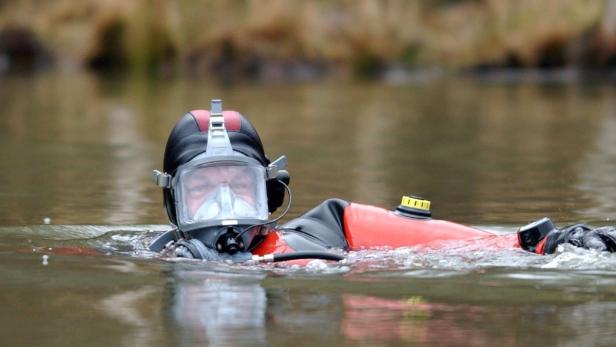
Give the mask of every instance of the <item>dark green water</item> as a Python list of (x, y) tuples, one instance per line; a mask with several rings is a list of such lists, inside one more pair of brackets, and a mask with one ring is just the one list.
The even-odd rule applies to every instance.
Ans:
[(516, 250), (494, 251), (470, 248), (447, 251), (385, 250), (354, 252), (344, 264), (311, 263), (308, 267), (263, 267), (164, 261), (144, 252), (147, 242), (166, 227), (160, 192), (149, 180), (151, 169), (162, 167), (162, 153), (168, 132), (184, 111), (207, 107), (211, 98), (222, 98), (227, 107), (243, 112), (256, 126), (271, 159), (285, 153), (289, 158), (294, 202), (289, 217), (299, 215), (326, 198), (335, 197), (389, 208), (397, 205), (402, 194), (416, 194), (431, 199), (434, 216), (503, 232), (547, 215), (558, 224), (585, 222), (597, 225), (610, 224), (616, 214), (616, 88), (607, 82), (494, 82), (465, 79), (444, 79), (419, 83), (391, 84), (334, 82), (294, 85), (264, 85), (242, 84), (225, 87), (197, 81), (100, 80), (88, 75), (49, 75), (33, 77), (1, 77), (0, 84), (0, 336), (5, 345), (103, 345), (107, 346), (236, 345), (612, 345), (616, 312), (616, 256), (572, 249), (545, 258)]

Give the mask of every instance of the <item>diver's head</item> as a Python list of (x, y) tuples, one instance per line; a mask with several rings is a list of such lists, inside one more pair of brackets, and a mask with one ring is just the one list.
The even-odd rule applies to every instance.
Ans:
[(194, 238), (210, 249), (233, 254), (238, 251), (250, 250), (267, 230), (269, 212), (274, 212), (282, 203), (285, 193), (280, 181), (288, 182), (288, 175), (284, 169), (286, 158), (271, 163), (265, 155), (260, 138), (251, 123), (239, 113), (234, 111), (223, 111), (220, 100), (213, 100), (211, 110), (198, 110), (187, 113), (178, 122), (172, 130), (167, 142), (164, 157), (164, 173), (155, 170), (153, 178), (163, 189), (164, 204), (171, 223), (177, 226), (181, 235), (189, 241)]

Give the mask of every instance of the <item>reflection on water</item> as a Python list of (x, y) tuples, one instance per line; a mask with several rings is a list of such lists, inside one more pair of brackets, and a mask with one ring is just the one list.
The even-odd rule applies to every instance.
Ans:
[(611, 204), (613, 182), (610, 167), (616, 153), (610, 149), (610, 124), (614, 123), (614, 89), (611, 85), (559, 84), (498, 84), (455, 79), (415, 85), (337, 84), (282, 86), (262, 86), (240, 85), (227, 89), (197, 81), (103, 81), (82, 75), (52, 75), (33, 78), (6, 78), (0, 86), (0, 143), (4, 149), (0, 155), (5, 165), (0, 175), (5, 184), (0, 191), (0, 221), (4, 224), (38, 224), (46, 217), (59, 224), (145, 224), (165, 222), (159, 191), (149, 182), (150, 169), (161, 167), (163, 149), (169, 129), (185, 111), (207, 106), (210, 97), (223, 97), (227, 106), (242, 111), (256, 124), (270, 156), (289, 155), (295, 204), (290, 214), (297, 215), (330, 196), (389, 207), (398, 204), (400, 195), (412, 193), (432, 199), (436, 216), (468, 223), (502, 223), (521, 224), (548, 214), (556, 221), (605, 220), (614, 214)]
[(100, 306), (107, 315), (116, 319), (125, 325), (132, 328), (130, 333), (122, 341), (122, 345), (131, 346), (148, 346), (155, 343), (155, 335), (150, 322), (139, 309), (139, 304), (150, 300), (157, 289), (149, 286), (146, 286), (135, 290), (131, 290), (112, 295), (104, 299), (100, 302)]
[(172, 299), (171, 306), (172, 315), (179, 329), (179, 336), (183, 345), (239, 346), (256, 345), (265, 345), (266, 294), (259, 282), (265, 275), (240, 273), (210, 272), (183, 270), (179, 266), (172, 271), (176, 279), (170, 287)]
[[(553, 345), (557, 344), (572, 345), (584, 345), (611, 344), (612, 333), (606, 320), (616, 315), (616, 306), (611, 303), (591, 303), (568, 307), (557, 307), (550, 305), (524, 306), (517, 308), (504, 306), (497, 309), (487, 306), (450, 303), (432, 303), (424, 301), (419, 297), (413, 297), (403, 300), (393, 300), (367, 296), (351, 295), (343, 295), (345, 315), (342, 321), (342, 331), (350, 340), (363, 343), (378, 344), (386, 342), (452, 346), (466, 345), (475, 346), (493, 345), (497, 340), (499, 345)], [(519, 321), (523, 317), (529, 321)]]
[[(186, 260), (137, 259), (126, 255), (143, 255), (145, 245), (163, 226), (124, 227), (62, 226), (41, 226), (36, 228), (0, 227), (3, 240), (0, 244), (0, 275), (3, 280), (0, 336), (8, 343), (22, 345), (42, 344), (49, 345), (83, 344), (95, 340), (105, 345), (139, 346), (194, 345), (224, 346), (235, 345), (264, 346), (310, 343), (316, 345), (396, 345), (417, 344), (440, 345), (488, 345), (505, 342), (512, 345), (541, 344), (585, 345), (593, 341), (610, 344), (612, 336), (612, 320), (616, 318), (616, 274), (616, 255), (568, 247), (548, 256), (535, 255), (518, 250), (493, 251), (470, 247), (431, 251), (411, 248), (352, 252), (345, 263), (303, 267), (282, 264), (265, 266), (214, 263)], [(71, 335), (64, 334), (67, 325), (75, 329)]]
[[(576, 220), (603, 224), (614, 219), (616, 194), (612, 168), (616, 161), (614, 87), (608, 84), (502, 83), (457, 79), (396, 85), (328, 83), (313, 85), (238, 85), (227, 88), (198, 81), (99, 80), (90, 76), (49, 74), (30, 78), (7, 77), (0, 80), (0, 180), (0, 264), (1, 292), (0, 337), (9, 345), (297, 345), (403, 345), (414, 344), (445, 345), (610, 344), (615, 311), (616, 256), (565, 247), (555, 254), (543, 257), (514, 250), (493, 252), (478, 245), (439, 251), (411, 249), (361, 251), (349, 254), (345, 264), (314, 263), (305, 268), (271, 266), (244, 268), (236, 265), (162, 261), (146, 250), (145, 245), (167, 226), (159, 190), (149, 182), (150, 169), (162, 167), (162, 154), (168, 131), (185, 111), (208, 106), (210, 98), (221, 97), (227, 106), (244, 112), (257, 127), (270, 157), (288, 154), (295, 202), (289, 216), (296, 216), (331, 196), (387, 207), (397, 206), (401, 194), (420, 194), (433, 201), (434, 216), (512, 233), (518, 225), (548, 215), (559, 225)], [(52, 225), (38, 225), (50, 217)]]
[[(470, 305), (456, 305), (425, 302), (421, 297), (413, 297), (403, 300), (395, 300), (359, 295), (343, 295), (343, 302), (345, 309), (345, 315), (342, 322), (342, 330), (345, 336), (352, 340), (374, 343), (391, 342), (398, 342), (419, 343), (431, 345), (459, 345), (463, 340), (466, 345), (489, 345), (495, 336), (489, 336), (493, 327), (488, 330), (466, 328), (462, 322), (466, 321), (479, 320), (488, 313), (496, 321), (503, 321), (515, 318), (507, 309), (496, 314), (486, 308)], [(514, 337), (503, 334), (500, 341), (506, 345), (517, 343)]]
[(607, 109), (607, 114), (599, 122), (598, 127), (598, 131), (591, 143), (593, 149), (585, 153), (579, 165), (579, 183), (575, 186), (591, 202), (581, 212), (589, 218), (604, 219), (609, 218), (613, 221), (614, 213), (614, 205), (616, 201), (616, 186), (613, 176), (605, 173), (612, 172), (616, 172), (616, 132), (616, 101), (613, 99)]

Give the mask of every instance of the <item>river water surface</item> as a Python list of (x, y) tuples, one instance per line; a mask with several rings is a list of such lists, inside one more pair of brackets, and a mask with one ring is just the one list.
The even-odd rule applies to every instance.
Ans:
[(572, 83), (547, 79), (499, 81), (453, 78), (397, 83), (240, 84), (229, 86), (187, 80), (103, 80), (84, 74), (51, 74), (32, 77), (1, 77), (0, 84), (0, 337), (5, 345), (93, 346), (244, 345), (505, 345), (613, 345), (616, 316), (616, 255), (563, 247), (555, 255), (539, 256), (514, 249), (495, 251), (472, 245), (437, 251), (406, 248), (353, 252), (339, 265), (314, 261), (303, 267), (284, 265), (235, 265), (159, 259), (145, 249), (149, 241), (167, 228), (160, 190), (149, 181), (151, 169), (162, 169), (162, 155), (168, 131), (185, 111), (208, 107), (210, 98), (222, 98), (226, 107), (241, 111), (256, 125), (271, 160), (286, 153), (292, 178), (293, 202), (287, 221), (331, 196), (393, 209), (402, 195), (415, 194), (431, 200), (434, 217), (510, 234), (519, 226), (548, 215), (558, 225), (579, 222), (608, 226), (616, 216), (616, 95), (613, 83), (594, 81)]

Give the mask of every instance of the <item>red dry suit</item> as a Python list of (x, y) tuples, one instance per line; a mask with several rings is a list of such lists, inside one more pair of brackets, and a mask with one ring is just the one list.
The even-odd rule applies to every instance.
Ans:
[(491, 248), (509, 248), (520, 247), (516, 234), (499, 235), (451, 222), (440, 220), (411, 218), (377, 207), (353, 203), (338, 199), (328, 199), (305, 214), (285, 224), (276, 230), (270, 232), (260, 244), (251, 251), (255, 254), (262, 255), (273, 253), (285, 253), (297, 251), (324, 251), (330, 248), (337, 248), (347, 250), (356, 250), (381, 247), (404, 247), (423, 246), (431, 248), (441, 248), (452, 244), (471, 243)]

